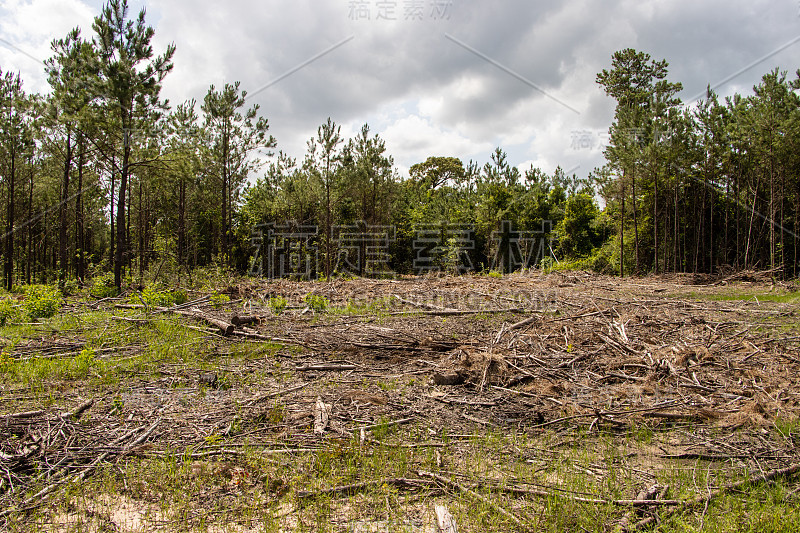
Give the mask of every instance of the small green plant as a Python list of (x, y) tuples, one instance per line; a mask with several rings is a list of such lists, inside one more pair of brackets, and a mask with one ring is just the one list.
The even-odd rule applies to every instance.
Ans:
[(19, 310), (15, 307), (13, 301), (9, 298), (4, 299), (0, 300), (0, 327), (5, 326), (9, 320), (16, 320), (19, 316)]
[(397, 431), (397, 426), (390, 423), (390, 422), (386, 417), (382, 416), (379, 420), (377, 426), (373, 430), (373, 434), (377, 440), (383, 440), (391, 434)]
[(130, 299), (131, 303), (143, 303), (148, 307), (168, 307), (174, 305), (179, 305), (187, 301), (187, 296), (186, 291), (182, 289), (172, 290), (161, 290), (156, 286), (148, 286), (142, 291), (133, 295)]
[(77, 280), (73, 279), (68, 279), (63, 282), (63, 287), (62, 285), (61, 291), (64, 296), (70, 296), (74, 295), (78, 293), (79, 287)]
[(502, 278), (503, 276), (502, 272), (496, 271), (497, 270), (493, 270), (488, 272), (487, 276), (491, 278)]
[(112, 406), (111, 411), (110, 409), (109, 415), (121, 415), (125, 404), (123, 400), (118, 396), (113, 399)]
[(304, 301), (308, 307), (310, 309), (316, 312), (324, 312), (327, 308), (329, 304), (328, 299), (320, 295), (316, 295), (312, 293), (308, 293), (304, 298)]
[(230, 297), (225, 294), (221, 294), (215, 291), (210, 297), (210, 302), (215, 309), (221, 308), (226, 304), (230, 302)]
[(461, 263), (462, 256), (464, 252), (462, 245), (457, 238), (454, 237), (447, 240), (438, 258), (439, 267), (442, 267), (444, 271), (453, 275), (460, 275), (462, 266)]
[(117, 292), (114, 282), (113, 274), (107, 273), (93, 278), (91, 287), (89, 288), (89, 292), (93, 297), (102, 299), (115, 296)]
[(284, 422), (286, 418), (286, 408), (282, 405), (274, 405), (269, 411), (267, 416), (268, 420), (271, 424), (276, 425), (280, 424)]
[(3, 350), (0, 354), (0, 374), (10, 373), (13, 369), (15, 361), (10, 354)]
[(212, 445), (214, 445), (222, 441), (223, 437), (220, 435), (215, 433), (210, 435), (209, 435), (204, 438), (207, 444)]
[(80, 376), (84, 376), (88, 374), (90, 369), (94, 367), (97, 364), (95, 351), (91, 348), (84, 348), (74, 360), (76, 374)]
[(275, 315), (280, 315), (286, 308), (288, 304), (287, 300), (282, 296), (278, 296), (274, 297), (271, 297), (269, 301), (269, 305)]
[(800, 418), (791, 418), (777, 417), (774, 421), (774, 425), (777, 431), (785, 438), (792, 438), (793, 440), (800, 439)]
[(63, 302), (60, 292), (56, 287), (45, 285), (31, 285), (24, 288), (25, 298), (23, 305), (24, 314), (28, 319), (33, 320), (40, 318), (49, 318), (55, 315), (59, 310)]

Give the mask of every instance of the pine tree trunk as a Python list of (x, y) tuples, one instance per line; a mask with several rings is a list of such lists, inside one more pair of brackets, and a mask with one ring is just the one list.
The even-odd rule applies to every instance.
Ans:
[(69, 270), (67, 252), (67, 204), (69, 193), (69, 189), (70, 175), (72, 163), (72, 133), (71, 128), (67, 125), (66, 147), (59, 210), (59, 241), (58, 245), (59, 249), (59, 285), (62, 290)]
[(654, 271), (657, 275), (659, 271), (659, 228), (658, 205), (658, 197), (659, 193), (658, 184), (658, 174), (657, 157), (654, 169), (654, 199), (653, 216), (654, 238)]
[(115, 174), (116, 166), (115, 157), (112, 155), (110, 187), (110, 191), (109, 195), (110, 201), (109, 220), (110, 218), (110, 238), (109, 259), (109, 263), (113, 265), (116, 259), (115, 250), (115, 241), (116, 237), (115, 226), (114, 202), (115, 188)]
[(126, 197), (128, 181), (128, 174), (129, 170), (128, 165), (130, 154), (130, 148), (127, 141), (123, 151), (122, 173), (121, 172), (117, 206), (116, 241), (116, 246), (114, 266), (115, 287), (120, 291), (122, 284), (123, 272), (123, 268), (126, 257), (126, 226), (125, 222), (126, 216)]
[(625, 207), (625, 195), (624, 176), (623, 172), (623, 180), (621, 186), (621, 199), (620, 222), (620, 278), (624, 277), (624, 229)]
[(16, 163), (16, 150), (14, 144), (15, 140), (12, 139), (10, 143), (10, 172), (7, 177), (8, 185), (7, 228), (6, 238), (5, 277), (5, 284), (6, 290), (10, 292), (13, 287), (13, 259), (14, 243), (15, 191)]
[(81, 136), (79, 139), (78, 174), (77, 193), (75, 205), (76, 233), (75, 239), (76, 253), (76, 275), (79, 281), (83, 284), (85, 276), (85, 245), (86, 247), (84, 224), (83, 201), (83, 174), (85, 162), (85, 138)]
[(639, 238), (638, 233), (637, 207), (636, 198), (636, 173), (635, 166), (632, 175), (632, 197), (633, 217), (634, 229), (635, 251), (635, 270), (636, 274), (639, 274), (640, 270)]
[[(35, 225), (31, 222), (27, 228), (27, 246), (28, 250), (27, 257), (27, 263), (26, 282), (31, 285), (35, 260), (33, 244), (33, 233), (37, 224)], [(29, 187), (28, 212), (28, 220), (33, 221), (33, 198), (34, 176), (34, 172), (31, 168)]]
[(179, 266), (184, 266), (185, 262), (185, 231), (186, 233), (185, 220), (186, 207), (185, 203), (186, 187), (184, 177), (181, 175), (179, 183), (178, 214), (177, 242), (178, 262)]

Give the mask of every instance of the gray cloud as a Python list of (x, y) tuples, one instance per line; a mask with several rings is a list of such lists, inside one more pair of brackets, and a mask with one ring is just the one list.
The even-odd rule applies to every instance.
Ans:
[[(798, 6), (795, 0), (635, 2), (631, 0), (589, 1), (503, 0), (491, 3), (477, 0), (451, 0), (443, 20), (434, 17), (430, 0), (425, 0), (422, 20), (405, 20), (406, 0), (396, 0), (395, 21), (378, 19), (377, 0), (369, 0), (370, 19), (355, 20), (351, 0), (303, 0), (227, 1), (148, 0), (131, 3), (133, 11), (146, 4), (149, 21), (156, 26), (156, 52), (163, 50), (168, 42), (176, 42), (175, 70), (166, 80), (165, 93), (174, 104), (193, 97), (201, 101), (209, 85), (237, 81), (252, 92), (351, 35), (352, 40), (254, 96), (284, 151), (302, 158), (306, 141), (329, 115), (350, 132), (369, 120), (375, 133), (384, 133), (397, 163), (403, 169), (425, 157), (424, 142), (439, 154), (488, 160), (488, 147), (506, 141), (510, 162), (566, 167), (580, 165), (579, 176), (603, 161), (599, 150), (575, 150), (574, 131), (604, 132), (613, 116), (614, 102), (594, 83), (596, 73), (610, 66), (612, 52), (629, 46), (670, 62), (670, 79), (684, 83), (683, 97), (690, 98), (800, 35)], [(728, 81), (717, 89), (724, 96), (736, 91), (749, 92), (764, 73), (777, 66), (793, 72), (798, 68), (799, 42)], [(3, 70), (19, 69), (41, 87), (43, 79), (30, 59), (0, 45)], [(34, 33), (29, 21), (5, 20), (3, 30), (41, 54), (43, 36)], [(552, 96), (581, 111), (579, 115), (444, 36), (448, 34), (528, 80)], [(11, 0), (2, 7), (28, 5), (28, 11), (48, 8), (54, 0)], [(101, 2), (91, 1), (91, 10), (98, 13)], [(84, 35), (92, 34), (90, 25), (84, 26)]]

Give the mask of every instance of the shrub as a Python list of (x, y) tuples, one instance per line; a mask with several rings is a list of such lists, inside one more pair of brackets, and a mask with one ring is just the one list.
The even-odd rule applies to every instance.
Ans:
[(0, 326), (5, 326), (8, 320), (13, 320), (19, 318), (19, 310), (14, 306), (13, 301), (9, 298), (0, 300)]
[(0, 354), (0, 374), (11, 373), (13, 369), (15, 364), (15, 360), (11, 357), (9, 353), (2, 351)]
[(324, 312), (327, 308), (329, 303), (328, 299), (320, 295), (316, 295), (312, 293), (308, 293), (304, 298), (304, 301), (308, 307), (312, 310), (316, 312)]
[(24, 314), (28, 319), (33, 320), (40, 318), (49, 318), (55, 315), (59, 310), (63, 302), (60, 292), (56, 287), (45, 285), (31, 285), (24, 288), (25, 298), (23, 305)]
[(215, 291), (211, 294), (210, 298), (210, 302), (214, 308), (219, 309), (225, 304), (230, 302), (230, 297), (225, 294), (221, 294)]
[(133, 295), (129, 300), (133, 303), (138, 303), (142, 302), (148, 307), (168, 307), (174, 305), (179, 305), (187, 301), (187, 295), (186, 291), (182, 289), (171, 290), (161, 290), (156, 286), (147, 286), (141, 293)]
[(285, 297), (280, 296), (276, 296), (269, 299), (269, 305), (275, 315), (280, 315), (286, 308), (288, 303)]
[(91, 286), (89, 290), (90, 294), (95, 297), (101, 299), (115, 296), (118, 293), (114, 284), (113, 274), (107, 273), (106, 274), (93, 278)]

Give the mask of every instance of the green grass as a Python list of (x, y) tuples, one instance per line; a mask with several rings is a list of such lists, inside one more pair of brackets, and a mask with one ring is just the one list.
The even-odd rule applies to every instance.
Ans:
[(792, 304), (796, 303), (800, 303), (800, 292), (793, 292), (781, 290), (777, 290), (774, 292), (765, 292), (762, 290), (743, 290), (740, 288), (732, 288), (728, 289), (724, 289), (719, 292), (709, 293), (702, 293), (694, 291), (673, 295), (676, 297), (713, 301), (740, 301), (763, 302), (788, 303)]
[[(54, 514), (71, 513), (75, 516), (71, 531), (92, 531), (97, 525), (98, 507), (112, 513), (115, 501), (133, 502), (141, 513), (155, 520), (185, 523), (186, 530), (204, 531), (226, 517), (262, 531), (281, 531), (287, 522), (277, 517), (287, 505), (296, 510), (290, 515), (300, 531), (343, 531), (341, 524), (382, 524), (400, 531), (415, 524), (409, 509), (429, 510), (435, 500), (447, 504), (462, 530), (513, 531), (515, 525), (495, 508), (456, 490), (408, 491), (380, 481), (397, 477), (417, 478), (419, 470), (440, 471), (525, 520), (538, 532), (608, 531), (628, 510), (621, 506), (580, 503), (562, 495), (574, 494), (609, 499), (631, 498), (642, 483), (623, 463), (630, 450), (609, 434), (589, 438), (585, 433), (576, 431), (574, 444), (555, 453), (520, 457), (518, 450), (545, 450), (564, 435), (552, 433), (533, 437), (524, 433), (488, 431), (467, 441), (451, 440), (445, 448), (401, 448), (398, 444), (423, 443), (428, 438), (421, 427), (402, 429), (390, 426), (377, 428), (372, 435), (380, 444), (360, 444), (357, 438), (324, 440), (317, 452), (278, 456), (263, 455), (257, 448), (243, 448), (244, 455), (224, 460), (192, 460), (177, 449), (161, 458), (130, 458), (123, 466), (124, 476), (112, 466), (103, 470), (82, 485), (70, 487), (57, 501), (34, 513), (27, 523), (12, 523), (9, 531), (29, 531), (28, 527), (51, 520)], [(708, 505), (667, 514), (657, 531), (672, 532), (709, 531), (795, 532), (800, 525), (800, 508), (796, 486), (784, 480), (777, 483), (756, 485), (716, 498)], [(727, 471), (676, 462), (656, 475), (660, 483), (672, 487), (668, 497), (690, 498), (703, 494), (706, 486), (715, 486), (742, 478)], [(366, 481), (377, 482), (352, 494), (299, 497), (299, 491), (319, 491)], [(504, 490), (516, 486), (548, 487), (553, 496), (520, 498)], [(436, 467), (437, 452), (446, 459), (443, 469)], [(209, 444), (224, 444), (224, 436)]]
[[(357, 524), (365, 531), (406, 531), (433, 525), (432, 504), (447, 504), (462, 531), (514, 531), (515, 525), (494, 506), (511, 511), (538, 532), (610, 531), (629, 509), (617, 505), (580, 503), (568, 496), (575, 495), (612, 500), (633, 498), (645, 485), (655, 482), (670, 487), (667, 497), (687, 500), (705, 494), (709, 488), (743, 480), (749, 474), (737, 463), (661, 459), (654, 450), (680, 435), (674, 427), (641, 423), (620, 432), (583, 426), (540, 429), (472, 426), (468, 429), (442, 426), (434, 414), (408, 425), (390, 425), (395, 416), (383, 416), (362, 444), (356, 431), (352, 437), (330, 431), (323, 440), (306, 435), (299, 441), (317, 450), (274, 455), (251, 443), (257, 438), (294, 448), (292, 432), (311, 432), (290, 422), (300, 408), (294, 398), (277, 397), (256, 407), (238, 405), (227, 436), (222, 425), (187, 442), (163, 443), (128, 456), (115, 465), (101, 468), (85, 482), (60, 488), (47, 503), (24, 516), (12, 516), (8, 531), (66, 530), (79, 532), (114, 529), (108, 520), (122, 504), (132, 506), (144, 520), (187, 531), (236, 530), (235, 525), (260, 531), (353, 531)], [(76, 310), (40, 319), (40, 323), (8, 324), (0, 328), (0, 381), (28, 400), (2, 400), (2, 413), (73, 404), (76, 396), (106, 397), (109, 419), (122, 422), (132, 410), (124, 391), (132, 384), (170, 378), (187, 410), (200, 404), (213, 417), (213, 395), (223, 392), (247, 397), (248, 389), (266, 384), (296, 385), (295, 361), (275, 355), (307, 356), (303, 349), (272, 344), (240, 343), (214, 339), (191, 327), (197, 324), (179, 316), (118, 309)], [(663, 520), (653, 531), (674, 532), (709, 531), (793, 532), (800, 530), (800, 492), (797, 478), (755, 485), (714, 498), (709, 505), (670, 513), (662, 509)], [(428, 377), (360, 377), (345, 387), (381, 393), (395, 402), (421, 390), (412, 386)], [(493, 502), (489, 505), (455, 488), (431, 485), (410, 491), (382, 481), (397, 477), (418, 478), (420, 470), (439, 472)], [(342, 314), (382, 316), (392, 306), (389, 299), (326, 308), (324, 316)], [(44, 357), (42, 353), (16, 355), (27, 343), (55, 338), (71, 340), (77, 346), (65, 353)], [(800, 439), (800, 419), (778, 419), (763, 437), (796, 442)], [(377, 482), (352, 494), (300, 498), (301, 491), (317, 491), (366, 481)], [(216, 372), (223, 391), (198, 389), (193, 377), (204, 371)], [(317, 378), (316, 386), (331, 398), (337, 398), (337, 378)], [(549, 491), (551, 496), (515, 495), (509, 490), (516, 487)], [(238, 453), (194, 458), (190, 455), (229, 447)], [(723, 439), (727, 436), (712, 429), (708, 438)], [(503, 320), (494, 315), (464, 320)], [(455, 318), (435, 319), (435, 323), (460, 322)], [(41, 483), (30, 488), (30, 494), (45, 486)], [(741, 291), (722, 294), (730, 299)], [(642, 466), (640, 457), (654, 462)]]

